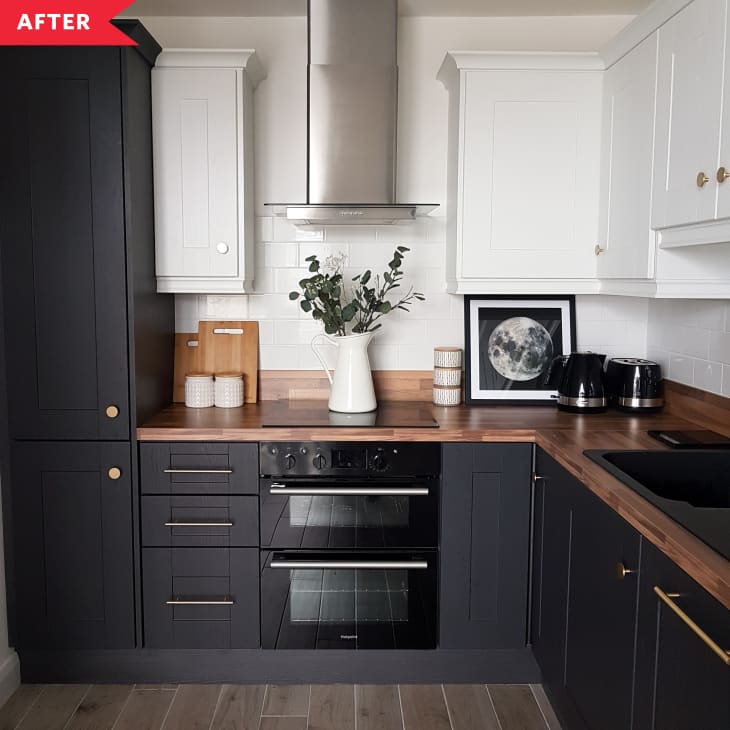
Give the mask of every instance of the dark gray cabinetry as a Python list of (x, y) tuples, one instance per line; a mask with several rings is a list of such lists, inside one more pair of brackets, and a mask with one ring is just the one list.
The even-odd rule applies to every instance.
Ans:
[(148, 648), (191, 648), (202, 649), (257, 648), (259, 644), (259, 548), (258, 444), (230, 443), (145, 443), (140, 445), (142, 505), (142, 556), (144, 619), (144, 645)]
[(498, 649), (520, 648), (526, 646), (526, 632), (530, 506), (530, 482), (531, 446), (527, 444), (444, 444), (441, 517), (440, 642), (441, 648)]
[[(7, 574), (11, 640), (23, 654), (24, 648), (102, 648), (135, 646), (135, 595), (139, 596), (138, 539), (137, 453), (134, 435), (137, 424), (170, 402), (174, 337), (173, 297), (157, 295), (154, 267), (150, 69), (160, 48), (137, 21), (119, 21), (119, 25), (140, 43), (135, 47), (8, 47), (0, 49), (0, 87), (7, 106), (0, 118), (0, 150), (4, 164), (0, 183), (0, 249), (3, 310), (0, 354), (7, 377), (7, 390), (0, 395), (0, 410), (7, 412), (8, 452), (12, 454), (12, 474), (2, 465)], [(107, 477), (111, 467), (121, 468), (119, 479)]]
[[(645, 730), (726, 730), (730, 725), (730, 668), (722, 657), (713, 651), (693, 629), (691, 622), (724, 652), (730, 649), (730, 612), (652, 545), (645, 542), (642, 557), (636, 674), (636, 707), (634, 728)], [(673, 610), (669, 601), (683, 612), (684, 619)]]
[(585, 488), (581, 487), (573, 502), (569, 575), (565, 686), (587, 726), (593, 730), (613, 730), (631, 727), (633, 674), (631, 670), (634, 658), (640, 540), (639, 534), (611, 509)]
[(24, 648), (121, 648), (134, 646), (134, 604), (132, 534), (132, 485), (129, 446), (124, 443), (46, 443), (15, 443), (12, 449), (13, 517), (15, 528), (14, 552), (16, 557), (17, 643)]

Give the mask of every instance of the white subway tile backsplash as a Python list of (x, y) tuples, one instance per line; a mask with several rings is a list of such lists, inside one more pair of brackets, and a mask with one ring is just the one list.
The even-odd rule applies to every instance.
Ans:
[(274, 344), (274, 328), (275, 322), (271, 320), (259, 320), (259, 345), (270, 345)]
[(293, 345), (288, 346), (272, 345), (261, 345), (259, 349), (259, 365), (261, 369), (286, 370), (298, 368), (298, 347)]
[(275, 321), (274, 326), (274, 344), (278, 345), (303, 344), (309, 345), (314, 337), (322, 332), (322, 326), (310, 317), (309, 320), (293, 319), (284, 319)]
[(722, 390), (722, 373), (723, 367), (720, 363), (701, 360), (694, 360), (694, 380), (693, 385), (698, 388), (719, 394)]
[(680, 341), (680, 345), (679, 352), (696, 357), (706, 359), (709, 357), (710, 339), (710, 334), (709, 330), (684, 325), (677, 328)]
[(710, 332), (709, 355), (710, 359), (730, 364), (730, 333), (718, 332)]
[(249, 306), (248, 297), (241, 295), (222, 296), (216, 295), (207, 297), (205, 319), (210, 320), (244, 320), (248, 319), (249, 313)]
[(305, 268), (281, 268), (277, 269), (273, 269), (273, 285), (271, 288), (272, 293), (287, 294), (292, 291), (300, 292), (299, 281), (313, 275)]
[(281, 318), (288, 318), (292, 316), (296, 304), (289, 300), (288, 295), (274, 294), (267, 294), (265, 295), (253, 295), (249, 296), (249, 316), (253, 319), (259, 320), (266, 319), (275, 320)]
[(273, 217), (257, 217), (255, 220), (255, 240), (258, 242), (266, 242), (273, 241)]
[(669, 377), (673, 380), (687, 384), (694, 385), (694, 364), (692, 358), (681, 356), (671, 356), (669, 366)]
[(298, 241), (297, 234), (297, 227), (286, 218), (274, 217), (273, 220), (273, 233), (272, 240), (276, 242), (294, 242)]
[(349, 262), (350, 250), (349, 244), (330, 244), (319, 242), (307, 241), (309, 242), (300, 242), (298, 245), (299, 249), (297, 266), (301, 267), (308, 268), (309, 262), (305, 260), (312, 255), (316, 255), (322, 264), (326, 259), (331, 256), (338, 256), (343, 253)]
[(376, 241), (375, 226), (345, 225), (331, 225), (324, 228), (324, 240), (328, 242), (342, 242), (347, 243), (365, 241)]
[(730, 364), (723, 364), (722, 394), (725, 396), (730, 397)]
[(264, 268), (275, 268), (294, 267), (298, 266), (299, 256), (299, 244), (293, 243), (267, 243), (263, 245), (263, 259), (257, 257), (257, 261), (263, 260)]
[(427, 342), (423, 342), (418, 344), (398, 346), (398, 369), (405, 370), (416, 370), (431, 369), (433, 366), (433, 345)]
[[(381, 344), (375, 339), (368, 349), (372, 369), (379, 370), (395, 370), (399, 369), (398, 353), (399, 349), (397, 345), (389, 344)], [(417, 369), (426, 369), (420, 367)]]

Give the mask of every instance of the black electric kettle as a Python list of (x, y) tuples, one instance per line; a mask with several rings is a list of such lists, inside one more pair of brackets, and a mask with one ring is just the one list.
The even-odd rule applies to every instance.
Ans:
[(557, 404), (559, 409), (570, 412), (585, 413), (598, 413), (607, 410), (608, 401), (605, 389), (603, 366), (606, 356), (588, 352), (584, 353), (572, 353), (568, 356), (561, 356), (554, 359), (549, 370), (545, 383), (549, 388), (557, 390)]

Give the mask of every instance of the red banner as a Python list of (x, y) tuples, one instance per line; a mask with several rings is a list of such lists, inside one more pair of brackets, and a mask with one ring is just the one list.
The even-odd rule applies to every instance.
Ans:
[(137, 45), (127, 35), (109, 23), (119, 12), (131, 4), (132, 0), (0, 0), (0, 45), (40, 45), (44, 46), (65, 45)]

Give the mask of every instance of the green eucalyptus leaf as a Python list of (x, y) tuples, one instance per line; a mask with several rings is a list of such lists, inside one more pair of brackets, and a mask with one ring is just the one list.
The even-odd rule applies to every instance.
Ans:
[(305, 299), (300, 302), (300, 306), (303, 311), (305, 312), (309, 312), (312, 310), (312, 306), (311, 302)]
[(300, 294), (301, 293), (294, 291), (290, 291), (288, 297), (289, 295), (289, 300), (294, 301), (299, 298)]
[(402, 253), (410, 251), (409, 247), (403, 246), (402, 245), (397, 247), (397, 251)]
[(370, 281), (372, 273), (371, 270), (366, 270), (362, 276), (361, 283), (363, 285), (367, 284)]

